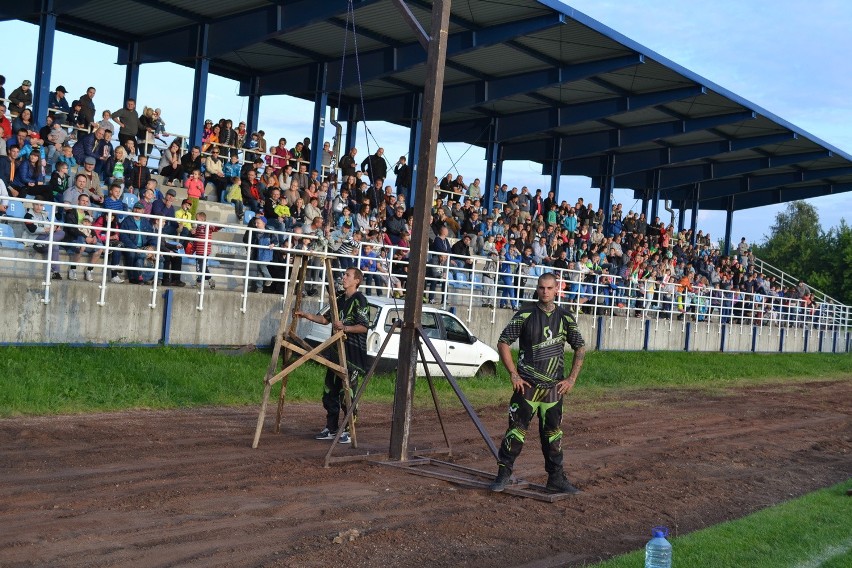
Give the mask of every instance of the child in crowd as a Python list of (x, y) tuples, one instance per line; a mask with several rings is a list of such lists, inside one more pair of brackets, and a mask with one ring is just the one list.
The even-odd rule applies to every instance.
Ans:
[(188, 198), (191, 202), (191, 210), (194, 217), (196, 215), (199, 200), (204, 199), (204, 192), (205, 184), (199, 169), (194, 169), (189, 177), (184, 184), (187, 191)]
[(273, 207), (273, 211), (283, 222), (285, 230), (292, 228), (292, 222), (291, 211), (287, 203), (287, 198), (284, 196), (279, 196), (278, 204)]
[[(273, 259), (273, 249), (279, 243), (277, 235), (266, 231), (266, 219), (262, 216), (256, 216), (253, 221), (254, 229), (251, 233), (251, 259), (256, 262), (253, 265), (253, 273), (259, 278), (253, 282), (255, 292), (260, 293), (272, 286), (272, 277), (269, 268), (269, 264)], [(263, 279), (262, 283), (259, 279)]]
[[(232, 183), (228, 188), (226, 194), (226, 201), (234, 205), (238, 224), (242, 223), (244, 218), (244, 211), (241, 182), (239, 175), (235, 175), (230, 178)], [(237, 157), (235, 155), (232, 160)]]
[(184, 221), (178, 223), (177, 235), (181, 237), (188, 237), (192, 235), (193, 231), (192, 223), (191, 222), (194, 218), (191, 210), (192, 202), (190, 199), (184, 199), (179, 209), (175, 211), (174, 217), (179, 220)]
[(212, 244), (211, 239), (212, 233), (219, 231), (222, 227), (206, 224), (207, 217), (205, 212), (199, 211), (195, 216), (196, 220), (200, 222), (196, 225), (193, 237), (198, 240), (194, 242), (194, 250), (196, 258), (196, 269), (199, 274), (196, 280), (196, 285), (200, 285), (202, 276), (207, 280), (208, 287), (212, 289), (215, 288), (215, 283), (212, 279), (206, 260), (212, 253)]
[(54, 200), (58, 202), (62, 202), (62, 194), (68, 189), (69, 183), (69, 174), (68, 176), (69, 167), (67, 163), (63, 162), (58, 162), (53, 173), (49, 182), (49, 186), (54, 196)]
[(76, 160), (73, 155), (73, 150), (71, 146), (66, 144), (67, 145), (63, 145), (61, 155), (57, 159), (57, 163), (63, 163), (67, 164), (69, 172), (76, 168), (78, 164)]

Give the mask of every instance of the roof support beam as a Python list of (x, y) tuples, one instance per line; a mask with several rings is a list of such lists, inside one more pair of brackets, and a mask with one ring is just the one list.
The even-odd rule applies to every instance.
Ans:
[[(711, 181), (702, 183), (701, 199), (712, 199), (729, 196), (743, 192), (756, 192), (776, 189), (782, 187), (800, 183), (819, 181), (824, 182), (832, 178), (852, 175), (852, 167), (836, 167), (829, 168), (792, 171), (742, 178), (738, 177)], [(689, 188), (680, 188), (662, 192), (666, 198), (678, 200), (687, 199), (689, 192)]]
[[(672, 188), (693, 183), (698, 183), (786, 166), (801, 164), (832, 157), (833, 153), (825, 149), (820, 151), (779, 155), (774, 155), (721, 162), (716, 162), (709, 160), (703, 163), (660, 169), (660, 189)], [(644, 187), (649, 187), (647, 171), (617, 176), (616, 181), (618, 187), (627, 187), (637, 189)]]
[(402, 16), (405, 22), (413, 32), (416, 38), (424, 50), (428, 50), (429, 42), (431, 38), (425, 31), (419, 22), (413, 14), (404, 0), (392, 0), (393, 4), (395, 5)]
[[(809, 199), (852, 191), (852, 183), (827, 184), (823, 183), (791, 187), (780, 187), (769, 190), (736, 195), (733, 205), (734, 210), (748, 209), (798, 200)], [(701, 200), (701, 210), (727, 210), (731, 204), (731, 196)], [(681, 207), (684, 202), (674, 201), (674, 207)]]
[[(493, 26), (480, 30), (468, 30), (451, 34), (448, 38), (447, 66), (451, 65), (449, 58), (500, 44), (520, 36), (562, 25), (565, 21), (565, 16), (561, 14), (549, 14), (524, 20)], [(397, 42), (385, 39), (390, 46), (359, 54), (362, 61), (366, 58), (371, 60), (384, 62), (383, 65), (362, 65), (361, 74), (361, 81), (365, 83), (408, 70), (426, 62), (426, 56), (419, 42), (393, 45)], [(351, 87), (356, 79), (344, 83), (344, 88)], [(368, 35), (362, 26), (357, 30), (360, 35)]]
[(657, 106), (676, 101), (694, 98), (706, 94), (706, 88), (700, 86), (676, 89), (629, 97), (620, 97), (599, 101), (562, 106), (555, 108), (502, 116), (502, 124), (501, 141), (525, 137), (549, 130), (602, 119), (618, 114)]

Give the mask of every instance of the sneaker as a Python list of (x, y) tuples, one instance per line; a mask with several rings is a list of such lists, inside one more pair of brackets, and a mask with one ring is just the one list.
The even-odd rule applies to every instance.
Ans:
[(110, 281), (113, 283), (118, 284), (123, 283), (126, 281), (119, 276), (120, 275), (116, 275), (112, 277)]
[(51, 280), (62, 280), (62, 277), (60, 273), (58, 272), (53, 272), (51, 275)]
[(93, 281), (93, 271), (91, 270), (86, 270), (84, 273), (84, 277), (86, 281)]
[(207, 282), (207, 287), (211, 288), (209, 289), (214, 289), (215, 287), (215, 283), (212, 279)]
[(489, 490), (493, 492), (502, 492), (511, 481), (512, 471), (508, 467), (500, 465), (498, 469), (498, 473), (491, 485), (489, 486)]
[(70, 280), (74, 280), (74, 281), (78, 280), (78, 276), (77, 271), (76, 269), (69, 269), (68, 274), (68, 279)]
[(350, 435), (349, 432), (343, 432), (340, 437), (338, 441), (339, 444), (347, 444), (351, 443)]
[(179, 279), (174, 279), (171, 284), (174, 286), (179, 287), (186, 287), (186, 283)]
[(318, 433), (315, 437), (315, 439), (320, 440), (329, 440), (334, 439), (337, 433), (336, 431), (332, 431), (326, 427)]
[(560, 471), (555, 473), (549, 474), (546, 486), (547, 489), (555, 492), (571, 494), (576, 494), (580, 492), (580, 490), (571, 484), (568, 480), (563, 471)]

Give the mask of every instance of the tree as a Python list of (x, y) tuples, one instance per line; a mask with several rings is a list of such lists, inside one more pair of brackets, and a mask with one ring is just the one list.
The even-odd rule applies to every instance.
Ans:
[(802, 279), (809, 285), (847, 305), (852, 301), (852, 230), (842, 219), (839, 226), (823, 231), (815, 208), (806, 202), (796, 201), (788, 204), (786, 210), (778, 213), (768, 235), (764, 235), (764, 242), (754, 247), (755, 255), (762, 260), (779, 268), (789, 274)]

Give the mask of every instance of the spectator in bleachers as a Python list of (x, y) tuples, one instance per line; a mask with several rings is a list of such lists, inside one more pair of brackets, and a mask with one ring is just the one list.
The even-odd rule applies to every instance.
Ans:
[(154, 146), (155, 140), (154, 109), (150, 107), (145, 106), (142, 113), (139, 117), (139, 123), (138, 138), (140, 143), (141, 149), (140, 155), (149, 156)]
[(67, 163), (63, 162), (57, 162), (56, 166), (53, 171), (48, 185), (53, 196), (53, 200), (61, 202), (63, 194), (67, 191), (70, 183), (69, 168)]
[(305, 158), (304, 153), (304, 142), (297, 142), (295, 146), (289, 150), (290, 158), (290, 164), (298, 170), (303, 163), (308, 161), (308, 158)]
[(115, 132), (117, 131), (118, 127), (111, 119), (112, 113), (108, 110), (104, 110), (102, 113), (102, 119), (96, 123), (96, 127), (101, 128)]
[[(182, 243), (164, 238), (160, 240), (160, 269), (170, 271), (161, 273), (161, 286), (167, 286), (185, 287), (186, 285), (181, 279), (180, 274), (182, 263), (182, 256), (181, 251), (183, 247)], [(155, 233), (167, 222), (162, 219), (154, 219), (152, 222), (152, 227)]]
[(251, 133), (251, 135), (246, 138), (242, 146), (246, 150), (245, 155), (245, 159), (247, 163), (251, 162), (256, 159), (260, 157), (257, 151), (259, 144), (259, 135), (256, 133)]
[(140, 155), (135, 163), (132, 163), (129, 172), (125, 172), (125, 185), (128, 191), (141, 197), (141, 191), (146, 187), (148, 182), (151, 178), (150, 171), (147, 166), (148, 156), (144, 155)]
[(192, 212), (194, 216), (198, 208), (199, 201), (206, 199), (205, 194), (205, 184), (200, 169), (195, 168), (185, 182), (184, 185), (187, 191), (187, 195), (192, 204)]
[(12, 91), (9, 96), (9, 109), (12, 114), (20, 114), (27, 107), (32, 105), (33, 97), (32, 92), (30, 88), (32, 84), (30, 80), (24, 80), (21, 85), (21, 86)]
[(143, 204), (145, 214), (151, 214), (153, 205), (157, 198), (156, 197), (154, 189), (147, 187), (147, 183), (146, 187), (140, 191), (139, 202)]
[[(62, 280), (59, 265), (59, 242), (66, 243), (80, 242), (79, 237), (83, 237), (84, 235), (77, 226), (82, 224), (82, 219), (86, 214), (85, 210), (79, 209), (69, 209), (64, 212), (63, 218), (64, 226), (56, 225), (55, 231), (51, 233), (48, 231), (39, 236), (37, 240), (52, 241), (54, 246), (50, 247), (43, 245), (37, 249), (47, 253), (49, 247), (51, 260), (51, 280)], [(88, 196), (84, 194), (78, 196), (76, 203), (82, 207), (88, 207), (90, 203)], [(74, 273), (74, 279), (76, 279), (76, 273)]]
[(76, 100), (71, 103), (71, 110), (66, 117), (64, 126), (72, 128), (70, 135), (72, 139), (76, 139), (80, 137), (75, 129), (86, 131), (89, 129), (90, 123), (87, 119), (83, 110), (81, 101)]
[(82, 112), (87, 124), (92, 124), (95, 120), (95, 114), (96, 108), (93, 102), (93, 99), (96, 93), (96, 89), (91, 86), (87, 88), (86, 93), (79, 98)]
[(184, 199), (181, 204), (180, 208), (176, 209), (174, 217), (178, 220), (177, 232), (177, 236), (182, 237), (191, 237), (193, 230), (193, 226), (192, 222), (194, 218), (192, 210), (192, 201), (189, 199)]
[[(157, 200), (152, 204), (151, 211), (152, 215), (175, 218), (175, 211), (174, 202), (177, 192), (173, 189), (169, 189), (163, 197)], [(176, 235), (178, 226), (177, 221), (169, 221), (164, 228), (164, 233), (171, 235)]]
[(249, 228), (244, 235), (243, 241), (250, 246), (250, 258), (253, 262), (250, 267), (252, 276), (257, 279), (249, 284), (255, 293), (263, 293), (265, 289), (269, 290), (273, 283), (270, 271), (270, 264), (273, 260), (274, 255), (273, 250), (278, 243), (278, 236), (266, 230), (266, 218), (262, 216), (256, 216), (250, 222)]
[(250, 171), (254, 171), (256, 180), (259, 182), (261, 176), (263, 171), (264, 166), (264, 162), (261, 158), (257, 157), (252, 161), (248, 161), (245, 163), (243, 165), (240, 172), (240, 176), (244, 181), (248, 179), (248, 174)]
[(120, 128), (118, 134), (119, 144), (124, 145), (127, 140), (133, 140), (134, 144), (137, 142), (136, 138), (139, 132), (140, 126), (138, 111), (136, 109), (136, 99), (128, 98), (124, 107), (112, 113), (112, 120), (118, 124)]
[[(281, 199), (281, 194), (279, 188), (273, 188), (268, 193), (266, 198), (263, 202), (263, 214), (266, 219), (266, 225), (271, 230), (282, 232), (285, 231), (285, 222), (289, 215), (289, 206), (286, 197), (281, 205), (279, 202)], [(282, 206), (286, 207), (286, 211)]]
[[(50, 223), (50, 217), (43, 203), (39, 202), (34, 202), (32, 208), (28, 209), (24, 217), (25, 221), (24, 225), (31, 238), (36, 239), (49, 234), (51, 230)], [(55, 225), (54, 230), (58, 229), (59, 225)]]
[(60, 124), (65, 122), (67, 115), (71, 110), (67, 98), (67, 91), (64, 86), (58, 85), (54, 92), (49, 93), (48, 100), (48, 108), (58, 111), (54, 115), (54, 120)]
[(261, 187), (257, 178), (257, 171), (251, 168), (247, 173), (247, 178), (241, 182), (241, 186), (243, 203), (251, 210), (257, 212), (261, 211), (261, 205), (263, 201)]
[(139, 152), (137, 146), (136, 139), (129, 139), (119, 146), (125, 148), (126, 153), (130, 157), (136, 157)]
[(225, 192), (228, 180), (224, 172), (224, 163), (220, 156), (220, 151), (218, 147), (212, 148), (209, 156), (204, 160), (205, 176), (206, 182), (213, 185), (221, 199), (221, 195)]
[[(360, 255), (360, 269), (364, 275), (365, 295), (372, 295), (372, 290), (383, 287), (383, 282), (378, 273), (377, 256), (373, 249), (373, 245), (365, 243), (361, 248)], [(378, 291), (376, 295), (382, 295)]]
[(383, 156), (384, 152), (384, 148), (379, 147), (374, 154), (368, 156), (361, 162), (361, 169), (369, 178), (372, 185), (380, 178), (383, 182), (387, 175), (387, 163)]
[(193, 146), (190, 151), (181, 157), (181, 165), (183, 172), (183, 178), (186, 179), (196, 170), (201, 171), (202, 167), (201, 149), (197, 146)]
[(111, 142), (112, 134), (109, 130), (104, 130), (102, 139), (98, 141), (95, 146), (95, 158), (96, 162), (95, 171), (99, 177), (103, 182), (107, 182), (109, 178), (114, 157), (114, 149)]
[(44, 183), (47, 180), (41, 158), (40, 153), (33, 151), (21, 164), (17, 171), (13, 184), (21, 194), (34, 196), (44, 201), (53, 201), (53, 193), (50, 187)]
[(13, 197), (17, 197), (19, 194), (18, 190), (14, 185), (15, 178), (20, 164), (19, 156), (20, 152), (20, 148), (16, 145), (9, 146), (6, 156), (0, 156), (0, 181), (2, 181), (8, 194)]
[(283, 137), (279, 139), (277, 146), (270, 149), (269, 154), (266, 158), (267, 163), (277, 169), (282, 168), (290, 163), (291, 155), (289, 150), (287, 147), (287, 140)]
[(212, 233), (219, 231), (221, 227), (206, 223), (207, 217), (206, 212), (200, 211), (196, 214), (197, 223), (194, 230), (193, 237), (198, 240), (194, 243), (196, 262), (196, 270), (198, 273), (196, 280), (196, 285), (200, 285), (202, 277), (207, 281), (207, 286), (212, 289), (216, 287), (210, 272), (210, 265), (204, 260), (212, 254)]
[[(132, 250), (123, 251), (122, 255), (128, 277), (128, 281), (132, 284), (144, 284), (143, 270), (146, 258), (150, 251), (156, 250), (156, 238), (153, 227), (147, 218), (136, 215), (128, 215), (120, 222), (119, 227), (124, 231), (120, 235), (121, 247)], [(144, 205), (138, 202), (133, 207), (133, 213), (138, 214), (144, 212)]]
[(350, 176), (355, 176), (356, 174), (357, 163), (355, 157), (358, 151), (356, 147), (352, 147), (347, 154), (340, 158), (338, 166), (341, 170), (341, 174), (345, 180)]
[(14, 131), (25, 130), (28, 134), (37, 133), (38, 129), (30, 109), (24, 108), (17, 117), (14, 118), (12, 122), (12, 127)]
[(244, 208), (242, 194), (242, 183), (238, 175), (231, 177), (231, 184), (228, 188), (225, 198), (225, 202), (233, 204), (235, 208), (235, 212), (238, 223), (242, 223), (244, 218)]
[(84, 159), (82, 169), (78, 170), (77, 176), (75, 178), (75, 185), (80, 175), (85, 178), (85, 188), (89, 195), (90, 200), (94, 203), (99, 204), (103, 202), (104, 197), (101, 188), (101, 180), (95, 170), (96, 166), (96, 159), (89, 156)]
[(116, 181), (120, 181), (123, 187), (127, 174), (128, 176), (132, 168), (132, 162), (128, 157), (127, 150), (122, 146), (117, 146), (114, 151), (114, 155), (107, 168), (108, 173), (106, 182), (111, 183)]
[[(103, 202), (102, 207), (108, 209), (120, 212), (126, 212), (128, 208), (126, 204), (122, 201), (122, 196), (123, 190), (121, 182), (114, 182), (109, 186), (108, 193)], [(117, 217), (120, 223), (123, 219), (124, 215), (118, 215)]]
[(165, 178), (165, 184), (176, 186), (183, 180), (184, 171), (180, 154), (180, 146), (176, 141), (172, 141), (168, 148), (162, 152), (158, 166), (158, 173)]
[(3, 133), (1, 137), (3, 141), (8, 141), (12, 137), (15, 132), (12, 127), (12, 124), (10, 120), (6, 115), (7, 107), (5, 101), (0, 100), (0, 127)]

